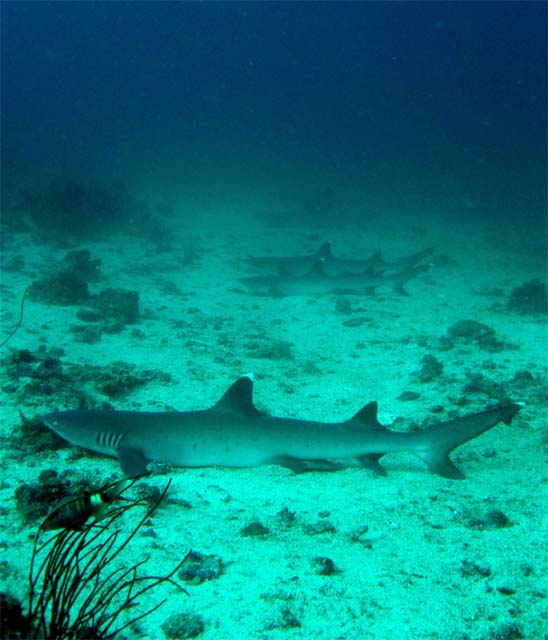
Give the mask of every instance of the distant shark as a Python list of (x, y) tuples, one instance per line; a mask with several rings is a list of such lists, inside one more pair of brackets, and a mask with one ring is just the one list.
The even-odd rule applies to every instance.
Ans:
[(331, 254), (331, 244), (328, 242), (324, 242), (315, 253), (308, 255), (284, 256), (261, 256), (257, 257), (251, 256), (243, 259), (258, 270), (282, 275), (299, 276), (303, 275), (309, 272), (318, 261), (327, 259)]
[(316, 263), (321, 261), (325, 275), (335, 276), (349, 273), (359, 274), (372, 269), (378, 273), (385, 271), (397, 272), (413, 267), (433, 253), (434, 248), (428, 248), (392, 262), (385, 262), (379, 250), (369, 258), (363, 259), (348, 259), (335, 257), (332, 253), (331, 242), (324, 242), (315, 253), (309, 255), (248, 257), (243, 260), (260, 271), (292, 276), (301, 276), (309, 273)]
[(283, 274), (245, 277), (237, 279), (247, 289), (256, 294), (276, 297), (293, 296), (301, 295), (306, 296), (332, 294), (371, 294), (381, 287), (389, 287), (404, 295), (409, 295), (403, 285), (413, 278), (429, 269), (428, 265), (419, 265), (386, 276), (376, 272), (373, 266), (361, 273), (342, 273), (335, 275), (328, 275), (324, 263), (320, 260), (313, 265), (308, 272), (301, 275), (287, 275)]
[(509, 425), (520, 408), (518, 404), (503, 405), (442, 423), (420, 432), (403, 433), (390, 431), (377, 422), (377, 402), (368, 403), (350, 419), (342, 422), (329, 423), (270, 416), (257, 410), (253, 403), (253, 380), (251, 374), (241, 377), (232, 384), (217, 403), (205, 410), (179, 412), (86, 411), (66, 411), (47, 414), (43, 419), (46, 425), (71, 443), (118, 459), (125, 475), (135, 476), (146, 472), (149, 462), (162, 461), (181, 467), (254, 467), (267, 464), (279, 464), (297, 472), (313, 470), (335, 470), (356, 463), (385, 474), (378, 460), (386, 453), (410, 451), (424, 461), (433, 472), (455, 479), (465, 477), (447, 456), (452, 450), (493, 427), (501, 421)]

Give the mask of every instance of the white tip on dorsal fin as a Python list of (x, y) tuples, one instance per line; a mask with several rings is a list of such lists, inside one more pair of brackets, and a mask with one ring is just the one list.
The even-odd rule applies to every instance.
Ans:
[(254, 379), (254, 376), (253, 372), (249, 372), (251, 373), (242, 374), (241, 378), (242, 377), (245, 377), (250, 379), (253, 383)]

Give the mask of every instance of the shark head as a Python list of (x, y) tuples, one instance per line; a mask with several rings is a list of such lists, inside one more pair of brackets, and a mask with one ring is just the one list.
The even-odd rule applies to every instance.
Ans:
[(63, 411), (47, 414), (42, 418), (45, 425), (70, 443), (108, 455), (116, 455), (116, 450), (124, 436), (123, 432), (110, 428), (104, 417), (106, 413), (90, 411), (86, 412), (87, 420), (82, 421), (82, 411)]

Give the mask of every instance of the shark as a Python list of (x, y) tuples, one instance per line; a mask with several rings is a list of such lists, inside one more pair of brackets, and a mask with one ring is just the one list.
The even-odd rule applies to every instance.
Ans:
[(342, 273), (335, 275), (330, 275), (326, 270), (324, 263), (321, 259), (313, 265), (308, 272), (301, 275), (289, 275), (283, 274), (254, 276), (239, 278), (238, 281), (249, 291), (257, 295), (277, 297), (294, 296), (304, 296), (333, 294), (371, 294), (381, 287), (389, 287), (395, 289), (399, 294), (408, 295), (403, 285), (413, 278), (429, 269), (429, 265), (418, 265), (386, 276), (377, 272), (373, 266), (360, 273)]
[(431, 247), (415, 253), (401, 257), (394, 261), (388, 262), (384, 260), (380, 251), (378, 251), (369, 258), (364, 259), (344, 258), (335, 257), (330, 250), (322, 257), (323, 270), (326, 275), (335, 276), (346, 274), (360, 274), (367, 271), (372, 271), (386, 276), (389, 273), (395, 273), (410, 269), (421, 262), (433, 253), (435, 248)]
[(379, 274), (386, 271), (395, 272), (404, 270), (415, 266), (433, 253), (434, 247), (428, 248), (390, 262), (384, 260), (380, 251), (375, 252), (370, 258), (360, 259), (354, 259), (340, 258), (333, 255), (330, 242), (324, 242), (315, 253), (309, 255), (248, 257), (243, 260), (261, 272), (276, 273), (280, 275), (299, 276), (307, 274), (318, 261), (322, 262), (324, 272), (328, 275), (335, 276), (348, 273), (359, 274), (372, 269)]
[(451, 451), (502, 422), (509, 424), (520, 408), (520, 403), (503, 404), (441, 423), (422, 431), (410, 432), (391, 431), (377, 420), (378, 402), (369, 402), (350, 418), (339, 422), (325, 422), (273, 416), (256, 409), (253, 399), (253, 374), (246, 374), (236, 380), (212, 407), (200, 410), (161, 412), (137, 411), (105, 411), (83, 410), (54, 412), (43, 416), (44, 424), (72, 444), (118, 459), (124, 473), (130, 477), (146, 474), (149, 463), (160, 461), (179, 467), (195, 468), (212, 466), (234, 468), (255, 467), (271, 464), (283, 465), (296, 473), (307, 471), (332, 471), (357, 464), (383, 475), (387, 474), (379, 461), (386, 453), (411, 452), (424, 461), (431, 471), (451, 479), (464, 478), (463, 474), (448, 457)]
[(273, 272), (282, 275), (297, 276), (301, 276), (309, 272), (317, 262), (323, 259), (327, 259), (331, 253), (331, 244), (325, 241), (313, 254), (307, 255), (285, 256), (251, 256), (243, 259), (244, 261), (260, 271), (265, 272)]

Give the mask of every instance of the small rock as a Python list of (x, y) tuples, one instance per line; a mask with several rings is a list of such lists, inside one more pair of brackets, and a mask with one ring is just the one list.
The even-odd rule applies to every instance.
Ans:
[(254, 521), (247, 525), (240, 531), (240, 535), (247, 537), (262, 537), (267, 536), (271, 531), (261, 523), (257, 521)]
[(337, 572), (337, 570), (333, 560), (327, 557), (318, 556), (313, 559), (312, 564), (314, 568), (316, 574), (321, 575), (328, 576), (333, 574)]
[(405, 391), (397, 397), (397, 399), (403, 402), (413, 401), (419, 399), (421, 395), (420, 393), (412, 391)]
[(439, 377), (443, 371), (443, 364), (438, 359), (428, 353), (421, 360), (422, 365), (420, 370), (416, 374), (418, 381), (422, 383), (430, 382)]
[(200, 615), (193, 613), (178, 613), (170, 616), (161, 626), (163, 632), (168, 640), (176, 640), (188, 638), (193, 638), (198, 636), (203, 632), (205, 627), (203, 619)]
[(216, 555), (205, 555), (193, 550), (189, 555), (178, 573), (178, 577), (182, 580), (196, 585), (219, 577), (222, 570), (222, 559)]
[(461, 563), (461, 575), (464, 577), (472, 577), (476, 576), (485, 577), (489, 577), (491, 574), (491, 570), (488, 566), (483, 567), (470, 560), (463, 560)]
[(315, 523), (305, 525), (304, 529), (307, 534), (312, 535), (320, 535), (328, 533), (336, 533), (336, 528), (332, 522), (328, 520), (321, 520)]

